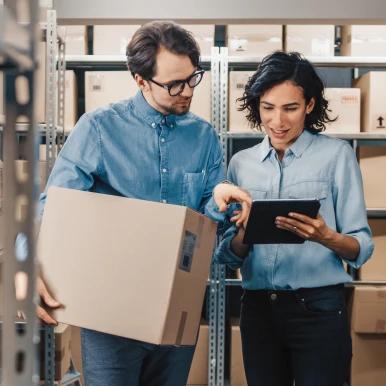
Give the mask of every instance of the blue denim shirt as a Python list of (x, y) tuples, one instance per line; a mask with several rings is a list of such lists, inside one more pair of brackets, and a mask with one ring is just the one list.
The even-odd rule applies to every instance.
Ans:
[(183, 115), (163, 115), (148, 104), (139, 91), (133, 98), (113, 104), (82, 116), (69, 136), (56, 161), (45, 190), (40, 197), (40, 215), (42, 215), (48, 187), (52, 185), (81, 190), (187, 206), (202, 212), (205, 204), (211, 196), (213, 187), (223, 179), (222, 150), (217, 134), (212, 126), (204, 120), (189, 112)]
[[(346, 260), (351, 266), (358, 268), (371, 256), (373, 249), (370, 229), (368, 225), (360, 171), (353, 151), (349, 144), (342, 140), (334, 139), (322, 134), (311, 134), (306, 129), (291, 147), (287, 149), (281, 163), (275, 150), (270, 144), (268, 136), (258, 145), (238, 153), (231, 160), (228, 171), (228, 179), (248, 190), (254, 199), (303, 198), (318, 198), (321, 204), (320, 213), (329, 227), (339, 232), (356, 238), (360, 245), (360, 253), (355, 261)], [(234, 225), (226, 231), (214, 257), (218, 262), (227, 264), (234, 268), (241, 267), (244, 289), (293, 289), (331, 285), (352, 281), (351, 277), (345, 272), (342, 260), (331, 250), (316, 242), (306, 241), (302, 244), (276, 244), (254, 245), (247, 257), (243, 259), (234, 254), (230, 247), (230, 242), (236, 232)], [(207, 214), (216, 220), (224, 220), (224, 216), (218, 212), (212, 199), (207, 206)]]

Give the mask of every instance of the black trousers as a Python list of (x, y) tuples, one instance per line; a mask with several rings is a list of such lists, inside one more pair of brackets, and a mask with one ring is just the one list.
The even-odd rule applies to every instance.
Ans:
[(244, 363), (248, 386), (293, 386), (294, 382), (296, 386), (343, 386), (349, 374), (352, 352), (343, 285), (307, 289), (301, 289), (294, 291), (271, 291), (261, 290), (253, 291), (245, 290), (242, 298), (240, 328), (242, 340)]

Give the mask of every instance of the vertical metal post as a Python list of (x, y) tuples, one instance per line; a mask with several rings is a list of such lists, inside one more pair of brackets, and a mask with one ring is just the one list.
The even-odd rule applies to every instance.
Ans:
[(55, 378), (55, 342), (54, 327), (50, 326), (45, 326), (43, 331), (44, 335), (44, 372), (45, 386), (54, 386)]
[[(3, 372), (2, 386), (14, 386), (37, 385), (39, 379), (37, 371), (38, 367), (37, 343), (39, 343), (38, 326), (35, 314), (36, 303), (35, 286), (36, 263), (35, 254), (34, 228), (35, 208), (38, 186), (35, 178), (37, 163), (37, 145), (38, 129), (36, 124), (34, 110), (35, 70), (35, 50), (37, 39), (37, 24), (38, 0), (13, 0), (5, 2), (5, 6), (11, 9), (12, 14), (19, 20), (19, 11), (23, 11), (25, 25), (30, 39), (29, 48), (27, 53), (32, 60), (33, 66), (26, 68), (16, 67), (7, 71), (5, 78), (5, 102), (4, 149), (4, 211), (6, 227), (4, 227), (4, 252), (2, 266), (3, 301), (4, 307), (2, 339), (2, 359)], [(22, 115), (27, 118), (28, 124), (25, 147), (19, 148), (16, 125), (17, 118)], [(28, 161), (22, 174), (16, 165), (16, 161), (20, 155)], [(15, 323), (19, 315), (24, 315), (25, 323)]]
[[(217, 386), (217, 326), (218, 328), (217, 319), (217, 307), (218, 303), (217, 298), (217, 293), (218, 265), (213, 263), (212, 262), (210, 274), (209, 297), (209, 334), (208, 377), (208, 386)], [(219, 86), (220, 82), (219, 63), (219, 47), (213, 47), (211, 54), (211, 76), (212, 81), (211, 88), (211, 119), (212, 123), (218, 132), (220, 131), (220, 115), (219, 113), (220, 109)]]
[(65, 137), (65, 72), (66, 68), (65, 55), (65, 42), (61, 39), (59, 39), (58, 46), (58, 130), (59, 128), (57, 139), (58, 153), (64, 145)]

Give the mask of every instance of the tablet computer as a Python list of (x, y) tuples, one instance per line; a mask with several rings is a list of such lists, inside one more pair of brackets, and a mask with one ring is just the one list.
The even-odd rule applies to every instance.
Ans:
[(250, 212), (243, 241), (247, 244), (277, 244), (282, 243), (299, 244), (305, 241), (303, 238), (289, 231), (277, 228), (275, 222), (276, 216), (288, 217), (289, 212), (296, 212), (316, 219), (320, 206), (318, 199), (276, 199), (274, 200), (254, 200)]

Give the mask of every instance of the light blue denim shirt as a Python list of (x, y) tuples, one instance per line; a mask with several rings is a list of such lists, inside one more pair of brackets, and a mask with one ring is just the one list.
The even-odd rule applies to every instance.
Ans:
[[(349, 144), (342, 140), (334, 139), (322, 134), (312, 134), (305, 130), (297, 140), (287, 149), (281, 163), (275, 150), (270, 144), (268, 136), (258, 145), (238, 153), (231, 159), (228, 171), (228, 179), (249, 191), (254, 199), (303, 198), (316, 198), (321, 201), (320, 213), (329, 227), (343, 234), (355, 237), (360, 245), (360, 253), (355, 261), (346, 260), (351, 266), (358, 268), (371, 256), (373, 245), (367, 219), (360, 171), (353, 151)], [(296, 289), (331, 285), (351, 281), (351, 277), (345, 272), (342, 260), (331, 250), (316, 242), (306, 241), (302, 244), (268, 244), (254, 245), (246, 258), (242, 259), (233, 253), (229, 243), (236, 233), (233, 225), (225, 232), (224, 237), (216, 252), (215, 257), (218, 262), (227, 264), (233, 268), (241, 267), (244, 289)], [(217, 220), (224, 220), (224, 216), (218, 212), (212, 199), (207, 206), (207, 214)]]
[(113, 104), (82, 116), (69, 136), (56, 161), (45, 190), (40, 197), (40, 215), (42, 215), (48, 187), (56, 186), (173, 204), (183, 205), (202, 212), (204, 205), (211, 196), (213, 187), (223, 179), (222, 152), (217, 133), (209, 123), (190, 112), (183, 115), (163, 115), (148, 104), (139, 91), (133, 98)]

